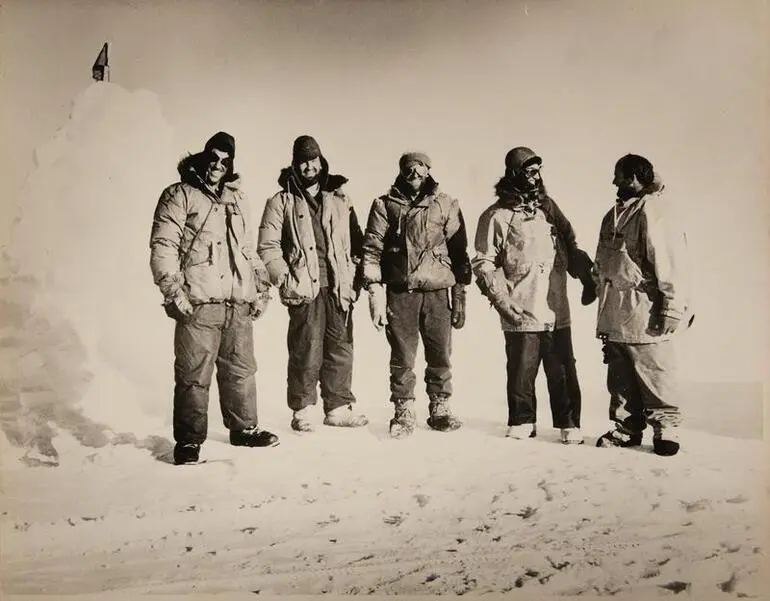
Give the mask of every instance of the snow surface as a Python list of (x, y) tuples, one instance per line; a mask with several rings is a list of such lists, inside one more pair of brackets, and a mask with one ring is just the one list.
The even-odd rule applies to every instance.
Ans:
[[(455, 333), (455, 409), (466, 426), (451, 434), (431, 432), (425, 424), (427, 401), (418, 396), (420, 429), (406, 441), (388, 439), (387, 344), (369, 323), (365, 301), (356, 309), (356, 360), (354, 389), (371, 425), (352, 431), (321, 426), (311, 436), (292, 433), (285, 404), (286, 312), (276, 300), (255, 326), (260, 422), (281, 437), (282, 445), (271, 449), (231, 448), (218, 414), (216, 388), (212, 390), (204, 466), (171, 466), (172, 323), (164, 314), (150, 274), (148, 242), (152, 213), (161, 189), (173, 181), (179, 152), (156, 97), (147, 91), (129, 92), (113, 84), (93, 84), (76, 99), (69, 122), (36, 155), (36, 165), (21, 200), (13, 237), (4, 252), (0, 314), (0, 451), (2, 455), (2, 588), (8, 594), (95, 594), (118, 591), (131, 598), (141, 593), (418, 594), (506, 593), (528, 599), (562, 596), (668, 597), (682, 592), (694, 599), (758, 597), (770, 589), (761, 572), (766, 561), (766, 450), (761, 439), (762, 407), (740, 402), (736, 389), (689, 388), (687, 407), (693, 416), (682, 433), (683, 450), (674, 458), (658, 458), (649, 449), (611, 450), (594, 448), (596, 437), (608, 427), (600, 352), (577, 358), (584, 394), (585, 446), (562, 446), (551, 427), (543, 381), (539, 381), (539, 438), (520, 442), (504, 438), (504, 351), (497, 319), (475, 291), (469, 294), (468, 327)], [(747, 429), (725, 430), (726, 412), (750, 423), (752, 439), (721, 436), (719, 432), (746, 436)], [(718, 401), (750, 409), (708, 411)], [(572, 287), (573, 312), (584, 311), (574, 299), (580, 292)]]

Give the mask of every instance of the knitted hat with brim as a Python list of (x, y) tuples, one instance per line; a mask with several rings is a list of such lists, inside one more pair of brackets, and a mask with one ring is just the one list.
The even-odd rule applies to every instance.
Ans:
[(214, 149), (226, 152), (229, 154), (231, 159), (234, 159), (235, 151), (235, 141), (233, 136), (225, 132), (220, 131), (212, 136), (206, 143), (204, 149), (207, 153)]
[(297, 165), (312, 160), (321, 156), (321, 152), (320, 147), (316, 140), (311, 136), (307, 135), (302, 135), (295, 139), (293, 146), (293, 153), (292, 164)]

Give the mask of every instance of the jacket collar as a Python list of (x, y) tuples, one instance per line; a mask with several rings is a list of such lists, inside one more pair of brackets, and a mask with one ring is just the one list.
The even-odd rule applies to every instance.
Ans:
[(183, 183), (186, 183), (198, 189), (214, 201), (221, 204), (236, 204), (238, 199), (236, 193), (240, 191), (241, 181), (240, 176), (235, 175), (235, 178), (224, 182), (218, 193), (205, 184), (205, 183), (194, 170), (188, 178), (183, 178)]
[(438, 182), (429, 174), (424, 183), (422, 190), (414, 202), (409, 198), (404, 190), (406, 184), (399, 174), (386, 196), (387, 198), (399, 204), (409, 206), (427, 206), (439, 193), (439, 189)]
[[(321, 155), (321, 172), (319, 177), (320, 191), (325, 192), (332, 193), (336, 191), (349, 181), (345, 176), (329, 173), (328, 161)], [(278, 178), (278, 182), (282, 190), (293, 193), (298, 196), (304, 195), (300, 177), (292, 165), (282, 169)]]

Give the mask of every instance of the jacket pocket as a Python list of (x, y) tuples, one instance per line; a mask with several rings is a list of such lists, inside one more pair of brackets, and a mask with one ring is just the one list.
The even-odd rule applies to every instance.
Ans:
[(451, 267), (451, 262), (448, 256), (434, 249), (430, 249), (423, 252), (418, 260), (417, 265), (410, 278), (410, 286), (417, 289), (426, 290), (436, 290), (453, 286), (456, 282)]
[(642, 283), (644, 278), (640, 268), (630, 257), (624, 247), (623, 249), (614, 251), (609, 254), (609, 263), (610, 279), (614, 287), (620, 290), (628, 290), (638, 288)]
[(619, 290), (628, 290), (640, 287), (644, 280), (642, 272), (640, 268), (629, 255), (625, 242), (621, 237), (614, 237), (606, 234), (601, 237), (601, 243), (598, 249), (596, 261), (598, 266), (600, 278), (611, 282), (612, 286)]
[(184, 260), (187, 268), (213, 264), (213, 254), (214, 250), (212, 241), (207, 241), (199, 240), (190, 251)]
[(289, 262), (289, 270), (284, 281), (279, 288), (279, 296), (283, 305), (292, 306), (302, 304), (311, 301), (311, 289), (310, 278), (306, 268), (306, 263), (304, 258), (299, 252), (290, 257)]

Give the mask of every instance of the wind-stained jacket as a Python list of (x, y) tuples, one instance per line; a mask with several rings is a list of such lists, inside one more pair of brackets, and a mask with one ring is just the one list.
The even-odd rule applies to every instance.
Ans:
[(542, 190), (527, 194), (518, 192), (507, 178), (503, 176), (496, 186), (498, 200), (484, 211), (479, 219), (475, 239), (476, 254), (472, 262), (474, 273), (482, 290), (501, 314), (501, 324), (504, 331), (534, 332), (565, 328), (570, 325), (570, 312), (567, 293), (567, 275), (590, 282), (591, 260), (585, 252), (579, 249), (572, 226), (555, 201)]
[(237, 175), (225, 182), (219, 195), (209, 190), (193, 167), (194, 156), (180, 161), (178, 170), (182, 180), (168, 187), (162, 192), (155, 210), (150, 239), (150, 265), (154, 279), (167, 303), (182, 289), (192, 304), (229, 301), (250, 303), (256, 300), (259, 293), (268, 289), (269, 283), (266, 270), (256, 251), (256, 242), (246, 200), (240, 189), (240, 180)]
[[(316, 297), (320, 291), (318, 254), (315, 249), (315, 236), (309, 207), (298, 178), (290, 166), (281, 171), (279, 179), (281, 190), (267, 201), (259, 229), (258, 252), (267, 269), (271, 282), (278, 287), (282, 304), (296, 305), (308, 302)], [(343, 310), (348, 311), (357, 299), (361, 290), (355, 274), (361, 255), (362, 233), (351, 201), (342, 187), (349, 180), (341, 175), (329, 175), (326, 159), (322, 157), (321, 186), (321, 224), (325, 236), (331, 293)]]
[(615, 342), (630, 343), (650, 343), (668, 339), (672, 334), (660, 334), (651, 327), (662, 314), (684, 321), (689, 312), (689, 271), (686, 234), (676, 207), (663, 194), (663, 186), (657, 178), (639, 197), (616, 203), (602, 220), (594, 269), (597, 280), (598, 304), (597, 334)]
[(464, 220), (457, 200), (441, 192), (436, 181), (429, 176), (424, 183), (423, 193), (412, 203), (400, 189), (397, 181), (388, 192), (373, 201), (368, 218), (363, 247), (363, 281), (365, 286), (374, 283), (385, 283), (391, 290), (402, 291), (418, 290), (427, 291), (449, 288), (457, 283), (467, 285), (471, 280), (470, 262), (467, 253), (467, 236)]

